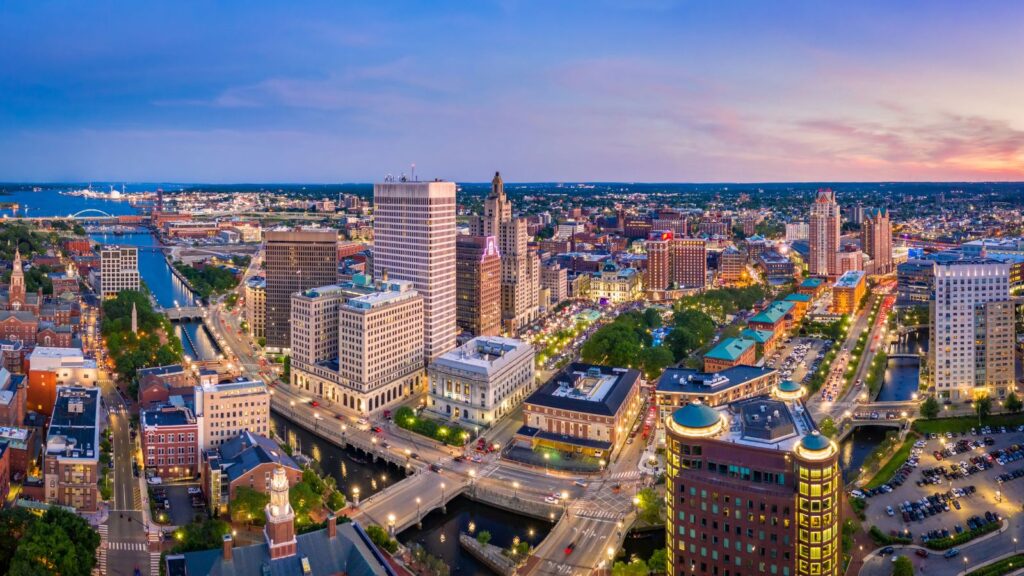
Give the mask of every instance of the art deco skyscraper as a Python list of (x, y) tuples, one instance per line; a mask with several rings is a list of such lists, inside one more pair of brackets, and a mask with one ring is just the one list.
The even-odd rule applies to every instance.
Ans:
[(474, 221), (472, 233), (479, 236), (494, 236), (498, 238), (501, 257), (502, 282), (501, 295), (503, 324), (506, 332), (515, 332), (538, 317), (539, 265), (536, 254), (531, 253), (528, 248), (529, 233), (526, 218), (513, 218), (511, 204), (505, 195), (502, 177), (496, 172), (492, 184), (492, 189), (485, 201), (483, 215)]
[(424, 354), (426, 362), (456, 347), (456, 186), (454, 182), (435, 181), (429, 182), (388, 181), (374, 185), (374, 274), (380, 280), (386, 272), (389, 278), (411, 282), (424, 300)]
[(838, 276), (840, 272), (837, 253), (840, 245), (840, 209), (835, 197), (835, 193), (829, 189), (821, 189), (811, 208), (809, 223), (809, 273), (813, 276)]
[(892, 230), (891, 221), (888, 211), (884, 208), (866, 211), (862, 227), (862, 239), (863, 249), (871, 258), (873, 263), (872, 272), (876, 274), (886, 274), (893, 271), (892, 246)]

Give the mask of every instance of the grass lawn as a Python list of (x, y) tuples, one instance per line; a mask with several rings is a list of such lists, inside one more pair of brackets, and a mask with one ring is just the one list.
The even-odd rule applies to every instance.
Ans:
[[(926, 420), (919, 419), (914, 422), (912, 426), (914, 430), (923, 433), (967, 432), (973, 427), (978, 427), (978, 419), (976, 415), (951, 418), (942, 418)], [(982, 426), (1016, 426), (1024, 424), (1024, 414), (1000, 414), (990, 416), (982, 420)]]
[(902, 445), (897, 449), (888, 461), (863, 487), (868, 489), (875, 488), (888, 482), (896, 471), (905, 463), (913, 447), (914, 442), (918, 441), (918, 436), (912, 432), (907, 434), (906, 438)]

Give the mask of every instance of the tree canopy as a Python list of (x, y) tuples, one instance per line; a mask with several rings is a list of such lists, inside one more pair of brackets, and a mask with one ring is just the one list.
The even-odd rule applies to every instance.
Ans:
[[(21, 535), (18, 539), (4, 540), (0, 547), (5, 548), (2, 557), (10, 557), (10, 563), (5, 573), (33, 576), (89, 576), (96, 565), (96, 553), (101, 537), (78, 515), (59, 508), (51, 508), (40, 518), (9, 510), (4, 510), (0, 528), (8, 535)], [(15, 546), (13, 555), (7, 556), (10, 552), (9, 546)]]

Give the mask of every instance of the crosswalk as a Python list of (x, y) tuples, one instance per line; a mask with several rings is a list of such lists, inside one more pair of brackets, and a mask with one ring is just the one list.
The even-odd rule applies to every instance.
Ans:
[(108, 528), (105, 523), (98, 526), (98, 530), (101, 540), (99, 548), (99, 557), (98, 566), (99, 574), (103, 575), (107, 574), (107, 552)]
[(158, 576), (160, 573), (160, 552), (150, 552), (150, 576)]
[(146, 551), (149, 545), (145, 542), (108, 542), (108, 550), (127, 551)]
[(640, 478), (640, 470), (633, 470), (621, 471), (610, 474), (607, 478), (613, 480), (636, 480)]
[(150, 576), (158, 576), (160, 573), (160, 549), (159, 545), (160, 537), (159, 532), (155, 530), (150, 530), (148, 533), (148, 541), (150, 545), (150, 572)]
[(603, 520), (616, 522), (622, 519), (625, 515), (624, 513), (606, 509), (594, 509), (589, 508), (585, 509), (573, 509), (573, 514), (579, 517), (597, 520)]

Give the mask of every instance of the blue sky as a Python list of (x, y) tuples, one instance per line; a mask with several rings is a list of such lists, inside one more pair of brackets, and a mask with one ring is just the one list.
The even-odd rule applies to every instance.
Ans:
[(416, 164), (420, 175), (483, 182), (498, 168), (513, 181), (1024, 180), (1024, 4), (989, 2), (982, 8), (958, 2), (759, 2), (643, 0), (540, 2), (254, 2), (4, 2), (0, 12), (0, 180), (160, 180), (206, 182), (369, 182)]

